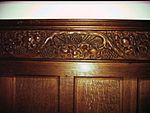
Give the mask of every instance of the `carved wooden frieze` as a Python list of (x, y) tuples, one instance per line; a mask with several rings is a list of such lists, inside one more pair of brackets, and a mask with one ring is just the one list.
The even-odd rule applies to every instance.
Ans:
[(146, 60), (150, 59), (150, 32), (144, 31), (60, 31), (40, 30), (10, 30), (5, 31), (0, 31), (0, 57), (9, 57), (30, 58), (39, 58), (60, 59), (142, 59)]

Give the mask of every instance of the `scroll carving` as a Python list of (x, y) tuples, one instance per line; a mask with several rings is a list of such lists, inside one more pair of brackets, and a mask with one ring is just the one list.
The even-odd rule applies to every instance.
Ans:
[(143, 59), (147, 60), (150, 59), (150, 32), (142, 31), (87, 31), (62, 31), (36, 30), (17, 30), (15, 31), (0, 31), (0, 57), (9, 57), (30, 58), (39, 58), (60, 59)]

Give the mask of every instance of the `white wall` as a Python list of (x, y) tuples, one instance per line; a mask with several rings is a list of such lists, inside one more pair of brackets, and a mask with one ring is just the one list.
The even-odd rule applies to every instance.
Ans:
[(81, 1), (77, 2), (78, 1), (68, 1), (70, 2), (64, 1), (59, 1), (43, 2), (23, 1), (18, 1), (12, 2), (8, 1), (10, 2), (0, 2), (0, 19), (73, 19), (77, 18), (92, 19), (135, 19), (146, 20), (150, 20), (150, 2), (143, 1), (130, 1), (124, 2), (126, 1), (118, 2), (114, 2), (116, 1), (110, 2), (111, 1), (105, 2), (96, 1), (94, 2), (90, 2), (84, 1), (86, 2)]

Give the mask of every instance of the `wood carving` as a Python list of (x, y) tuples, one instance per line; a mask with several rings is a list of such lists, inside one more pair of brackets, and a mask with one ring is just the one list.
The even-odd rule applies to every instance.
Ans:
[(102, 59), (142, 59), (146, 60), (150, 59), (150, 32), (144, 31), (90, 31), (65, 31), (57, 32), (59, 31), (39, 30), (14, 30), (10, 31), (0, 31), (0, 57), (9, 57), (30, 58), (39, 58), (60, 59), (97, 59), (95, 60)]
[(33, 19), (23, 20), (0, 20), (0, 89), (0, 113), (150, 113), (150, 36), (150, 20), (110, 20), (84, 19), (61, 19), (55, 20), (49, 19), (47, 20)]

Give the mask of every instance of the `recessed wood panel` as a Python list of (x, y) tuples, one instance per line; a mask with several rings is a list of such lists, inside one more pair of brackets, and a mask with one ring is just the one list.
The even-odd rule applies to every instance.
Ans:
[(122, 109), (122, 86), (121, 81), (120, 79), (106, 78), (76, 78), (75, 81), (76, 85), (75, 88), (76, 92), (75, 95), (76, 101), (75, 105), (76, 109), (76, 113), (121, 113)]
[(52, 77), (17, 77), (16, 80), (16, 112), (19, 113), (58, 113), (58, 78)]
[(14, 107), (14, 103), (15, 99), (14, 101), (15, 93), (15, 78), (13, 77), (6, 77), (2, 76), (4, 77), (0, 77), (0, 113), (12, 113)]
[(139, 113), (150, 113), (150, 79), (141, 79), (139, 83)]

